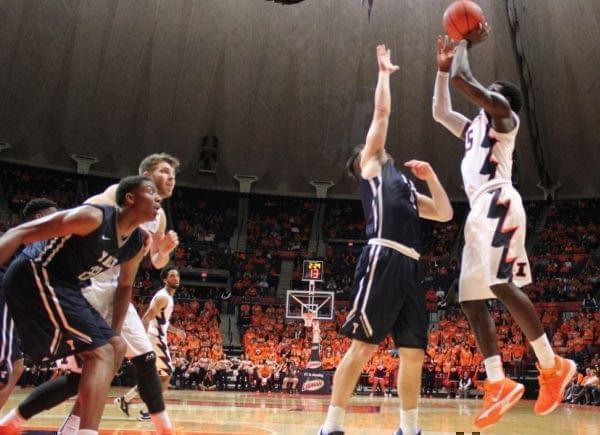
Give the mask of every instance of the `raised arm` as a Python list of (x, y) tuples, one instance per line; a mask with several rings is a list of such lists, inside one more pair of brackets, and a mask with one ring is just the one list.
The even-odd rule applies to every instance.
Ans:
[(449, 73), (454, 55), (456, 50), (456, 44), (447, 36), (444, 37), (438, 36), (437, 43), (438, 45), (436, 58), (438, 66), (432, 103), (432, 111), (434, 120), (447, 128), (451, 133), (460, 138), (464, 138), (464, 134), (470, 123), (469, 119), (463, 115), (453, 110), (451, 102), (449, 87)]
[(366, 142), (361, 154), (360, 166), (362, 171), (369, 171), (370, 167), (373, 163), (377, 164), (384, 154), (385, 144), (387, 133), (391, 108), (390, 75), (400, 68), (392, 63), (390, 57), (392, 52), (383, 45), (379, 45), (376, 50), (379, 69), (377, 86), (375, 91), (374, 110), (373, 118), (366, 138)]
[(422, 161), (412, 160), (405, 163), (405, 166), (411, 169), (412, 173), (418, 178), (425, 181), (431, 194), (431, 197), (417, 193), (417, 200), (419, 216), (423, 218), (443, 222), (450, 221), (453, 216), (453, 211), (452, 206), (446, 193), (437, 176), (431, 167), (429, 163)]
[(453, 85), (457, 87), (462, 94), (474, 104), (484, 109), (491, 117), (494, 128), (499, 132), (507, 132), (513, 129), (516, 125), (516, 120), (513, 119), (510, 105), (504, 96), (499, 93), (486, 88), (475, 79), (470, 68), (468, 52), (468, 45), (477, 43), (487, 38), (489, 28), (486, 24), (468, 36), (469, 40), (463, 40), (458, 43), (451, 68), (451, 78)]
[(51, 239), (57, 237), (72, 235), (84, 236), (92, 232), (99, 227), (102, 221), (103, 215), (102, 211), (94, 207), (88, 206), (81, 206), (79, 207), (55, 213), (23, 224), (8, 230), (0, 239), (0, 265), (7, 262), (21, 245)]

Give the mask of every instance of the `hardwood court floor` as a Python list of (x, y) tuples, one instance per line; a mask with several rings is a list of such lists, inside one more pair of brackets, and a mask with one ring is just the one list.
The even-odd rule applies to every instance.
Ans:
[[(175, 391), (169, 391), (166, 396), (170, 415), (177, 427), (191, 435), (210, 434), (260, 435), (264, 434), (315, 435), (327, 411), (328, 398), (319, 396), (259, 395), (255, 393)], [(484, 432), (491, 434), (589, 434), (600, 435), (600, 407), (562, 405), (546, 418), (533, 414), (533, 401), (521, 401), (500, 423)], [(469, 433), (473, 431), (472, 421), (482, 400), (422, 399), (420, 403), (420, 423), (424, 434), (453, 434), (457, 432)], [(370, 398), (361, 396), (352, 398), (346, 418), (346, 435), (392, 434), (398, 425), (398, 398)], [(123, 393), (125, 389), (113, 389), (107, 402), (101, 426), (103, 435), (118, 433), (132, 435), (152, 433), (152, 424), (125, 417), (112, 403), (112, 398)], [(71, 403), (62, 405), (31, 420), (26, 428), (48, 431), (57, 428), (70, 408)], [(16, 390), (3, 409), (4, 414), (27, 394), (28, 390)], [(136, 416), (140, 405), (134, 404), (131, 409)]]

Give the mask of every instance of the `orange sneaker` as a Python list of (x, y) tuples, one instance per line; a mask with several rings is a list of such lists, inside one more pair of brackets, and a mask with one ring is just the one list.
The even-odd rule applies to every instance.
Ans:
[(576, 364), (571, 360), (555, 356), (556, 363), (554, 368), (545, 370), (537, 365), (540, 374), (538, 378), (540, 386), (539, 394), (534, 409), (535, 413), (541, 415), (546, 415), (550, 413), (561, 403), (566, 385), (570, 382), (576, 372)]
[(484, 387), (484, 403), (482, 412), (476, 418), (474, 422), (475, 426), (482, 430), (494, 424), (520, 400), (525, 390), (523, 385), (515, 382), (508, 378), (502, 380), (494, 383), (485, 380)]
[(16, 435), (21, 433), (21, 429), (17, 428), (11, 424), (7, 424), (9, 425), (0, 425), (0, 434), (3, 435)]

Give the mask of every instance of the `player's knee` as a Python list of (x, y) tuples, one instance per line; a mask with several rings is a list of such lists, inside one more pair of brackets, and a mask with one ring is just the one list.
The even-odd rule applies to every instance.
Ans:
[(137, 372), (141, 376), (147, 376), (152, 373), (154, 377), (159, 378), (156, 369), (156, 355), (154, 351), (152, 351), (132, 358), (131, 360)]
[(111, 338), (109, 342), (112, 346), (114, 350), (115, 359), (118, 359), (119, 361), (123, 359), (126, 353), (127, 349), (127, 344), (121, 337), (118, 336)]
[(154, 414), (159, 413), (165, 410), (164, 400), (162, 393), (162, 386), (156, 368), (156, 355), (153, 351), (133, 358), (132, 361), (136, 370), (136, 374), (138, 389), (141, 398), (147, 406), (150, 414)]
[(519, 289), (515, 286), (514, 286), (509, 283), (505, 284), (499, 284), (493, 285), (490, 287), (492, 291), (497, 298), (502, 300), (503, 299), (509, 297), (514, 294), (515, 290)]
[(110, 364), (112, 366), (114, 362), (115, 355), (114, 348), (111, 343), (107, 343), (103, 345), (91, 350), (82, 352), (80, 355), (84, 361), (84, 365), (86, 361), (95, 360)]
[(369, 359), (377, 347), (377, 345), (354, 340), (349, 351), (358, 358), (363, 359)]

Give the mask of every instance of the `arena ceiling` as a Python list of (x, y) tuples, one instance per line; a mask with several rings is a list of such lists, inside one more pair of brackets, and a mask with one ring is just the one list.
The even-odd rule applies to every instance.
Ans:
[[(72, 153), (96, 156), (100, 160), (91, 170), (114, 175), (130, 174), (142, 156), (162, 149), (182, 157), (181, 181), (207, 188), (236, 189), (233, 174), (252, 174), (260, 177), (253, 189), (286, 194), (313, 193), (309, 180), (333, 180), (336, 184), (330, 194), (350, 195), (356, 188), (343, 174), (343, 163), (350, 148), (362, 141), (371, 116), (373, 91), (377, 77), (374, 46), (386, 42), (401, 70), (392, 77), (393, 109), (387, 147), (398, 162), (413, 158), (430, 160), (453, 197), (464, 198), (458, 169), (463, 146), (432, 120), (430, 106), (435, 73), (434, 44), (441, 27), (441, 15), (449, 0), (374, 0), (370, 20), (362, 0), (308, 0), (290, 7), (266, 0), (13, 0), (0, 2), (0, 140), (12, 145), (1, 153), (0, 158), (28, 161), (35, 164), (73, 168)], [(530, 122), (523, 122), (517, 148), (519, 187), (528, 198), (541, 198), (540, 181), (562, 183), (557, 196), (597, 196), (600, 189), (600, 107), (600, 2), (596, 0), (479, 0), (493, 29), (490, 39), (472, 51), (472, 68), (484, 84), (498, 78), (521, 82), (506, 7), (513, 2), (518, 16), (522, 51), (529, 66), (534, 117), (523, 121), (535, 121), (538, 140), (532, 140)], [(217, 175), (203, 175), (196, 173), (202, 137), (213, 134), (219, 138)], [(475, 110), (456, 95), (455, 107), (469, 115)]]

